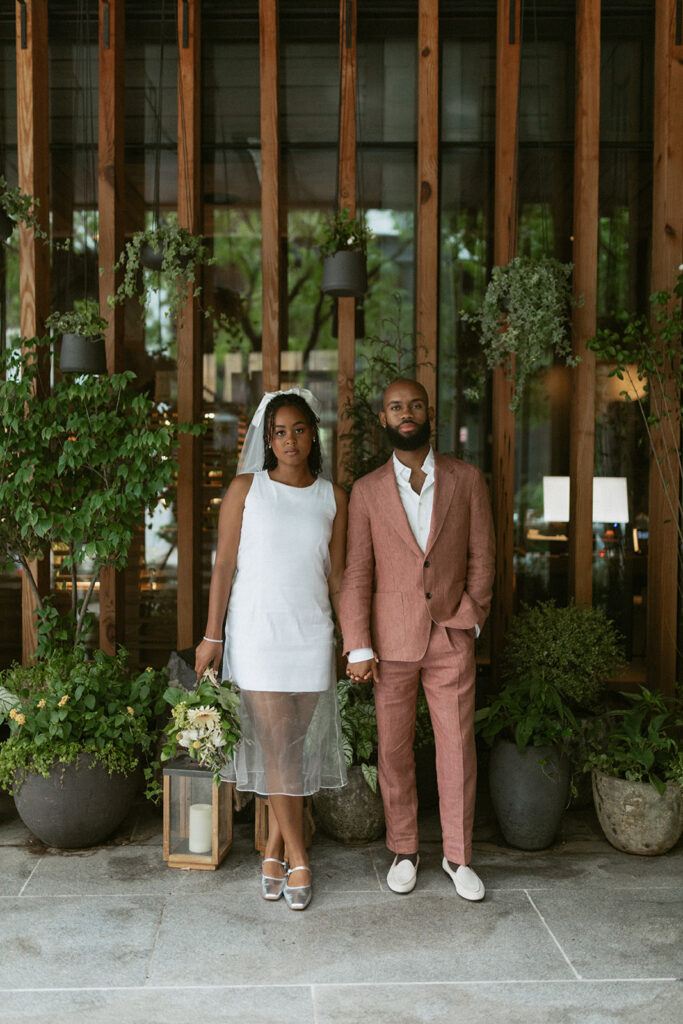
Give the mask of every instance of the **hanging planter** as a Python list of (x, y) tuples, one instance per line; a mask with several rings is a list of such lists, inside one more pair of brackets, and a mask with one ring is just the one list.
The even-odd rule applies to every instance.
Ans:
[(334, 297), (361, 297), (367, 289), (366, 253), (368, 236), (367, 230), (360, 220), (350, 217), (349, 208), (343, 208), (326, 227), (326, 236), (320, 248), (321, 254), (324, 258), (321, 291)]
[(40, 227), (36, 215), (38, 200), (29, 194), (22, 192), (19, 187), (10, 187), (3, 175), (0, 174), (0, 239), (6, 242), (10, 239), (15, 227), (19, 222), (27, 228), (33, 228), (35, 237), (43, 240), (47, 240), (47, 235)]
[(93, 300), (87, 299), (75, 303), (75, 309), (68, 313), (55, 312), (46, 319), (46, 326), (62, 337), (60, 356), (60, 369), (62, 373), (72, 373), (94, 375), (99, 375), (107, 372), (105, 343), (103, 333), (108, 325), (106, 320), (100, 316), (98, 304)]
[(140, 251), (140, 263), (145, 268), (157, 272), (161, 271), (163, 265), (164, 255), (164, 250), (162, 246), (156, 247), (151, 244), (145, 244)]

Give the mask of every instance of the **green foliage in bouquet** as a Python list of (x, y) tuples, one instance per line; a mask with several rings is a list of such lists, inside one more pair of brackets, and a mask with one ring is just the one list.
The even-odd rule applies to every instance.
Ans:
[(220, 783), (220, 771), (233, 756), (234, 750), (242, 735), (239, 717), (240, 695), (229, 688), (218, 684), (213, 669), (208, 669), (193, 692), (177, 687), (168, 687), (164, 694), (164, 700), (171, 705), (171, 720), (164, 729), (168, 738), (161, 753), (161, 761), (168, 760), (184, 752), (212, 771), (215, 782)]

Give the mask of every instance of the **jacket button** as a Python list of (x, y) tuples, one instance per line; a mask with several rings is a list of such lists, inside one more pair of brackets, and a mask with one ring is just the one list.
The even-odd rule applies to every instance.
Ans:
[(425, 595), (426, 599), (431, 599), (432, 595), (431, 593), (426, 593)]
[(431, 563), (429, 562), (431, 561), (427, 560), (424, 563), (424, 568), (429, 568)]

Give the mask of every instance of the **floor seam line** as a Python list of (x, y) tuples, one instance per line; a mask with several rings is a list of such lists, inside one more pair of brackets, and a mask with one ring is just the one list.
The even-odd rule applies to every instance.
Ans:
[(549, 934), (562, 955), (565, 961), (575, 976), (578, 981), (583, 981), (582, 977), (576, 969), (567, 955), (542, 914), (536, 905), (528, 890), (524, 890), (527, 898)]
[(44, 855), (40, 857), (22, 886), (17, 898), (23, 897), (24, 891), (43, 860), (46, 859)]

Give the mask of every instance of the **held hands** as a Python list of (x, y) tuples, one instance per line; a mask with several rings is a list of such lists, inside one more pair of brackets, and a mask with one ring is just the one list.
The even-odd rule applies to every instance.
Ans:
[(220, 670), (223, 651), (223, 646), (222, 642), (215, 642), (202, 639), (196, 649), (196, 653), (194, 671), (200, 680), (211, 663), (218, 674)]
[(358, 662), (353, 663), (347, 662), (346, 670), (348, 678), (357, 683), (372, 679), (375, 684), (379, 679), (379, 668), (378, 670), (379, 658), (375, 652), (374, 658)]

